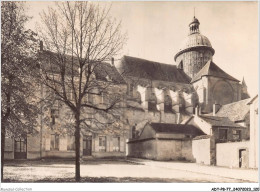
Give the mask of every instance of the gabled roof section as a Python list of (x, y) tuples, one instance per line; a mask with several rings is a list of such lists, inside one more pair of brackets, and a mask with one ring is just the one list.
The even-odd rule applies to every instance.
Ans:
[(201, 116), (197, 116), (202, 119), (213, 127), (228, 127), (241, 128), (245, 128), (233, 122), (226, 117), (211, 116), (205, 115), (199, 115)]
[(175, 124), (159, 123), (150, 123), (150, 126), (154, 129), (156, 133), (173, 133), (186, 134), (199, 135), (203, 135), (204, 133), (199, 129), (192, 125)]
[(204, 76), (212, 76), (226, 79), (239, 82), (240, 81), (236, 79), (225, 72), (214, 63), (210, 60), (209, 60), (203, 68), (195, 75), (191, 81), (191, 83), (192, 83), (199, 80)]
[(250, 101), (250, 99), (246, 99), (244, 100), (243, 100), (228, 104), (221, 106), (221, 107), (216, 114), (216, 116), (221, 117), (228, 117), (231, 121), (236, 122), (234, 121), (239, 121), (244, 120), (246, 116), (249, 112), (250, 110), (250, 106), (246, 104)]
[(165, 64), (134, 57), (126, 56), (124, 56), (121, 61), (121, 64), (120, 69), (125, 76), (129, 76), (133, 77), (150, 79), (152, 80), (156, 80), (172, 82), (188, 84), (190, 83), (190, 77), (185, 74), (183, 70), (179, 69), (178, 69), (176, 65)]

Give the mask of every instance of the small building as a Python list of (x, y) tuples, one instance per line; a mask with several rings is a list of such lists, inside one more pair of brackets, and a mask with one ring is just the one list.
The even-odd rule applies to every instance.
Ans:
[[(250, 99), (246, 99), (228, 104), (222, 106), (217, 104), (214, 104), (213, 108), (215, 109), (215, 116), (222, 117), (226, 117), (233, 122), (247, 128), (247, 132), (246, 139), (249, 139), (250, 135), (249, 132), (250, 134), (249, 126), (250, 128), (250, 107), (248, 104), (248, 102), (252, 99), (248, 98)], [(213, 112), (214, 114), (214, 109)]]
[(144, 158), (156, 160), (181, 160), (194, 161), (192, 154), (192, 138), (199, 135), (203, 135), (203, 132), (199, 129), (192, 125), (173, 124), (159, 123), (147, 123), (140, 134), (137, 138), (131, 139), (127, 142), (128, 148), (128, 156), (131, 157)]
[[(218, 164), (218, 160), (216, 148), (217, 143), (223, 143), (241, 141), (246, 139), (247, 132), (247, 128), (233, 122), (226, 117), (220, 117), (208, 115), (203, 115), (196, 113), (196, 115), (192, 116), (185, 122), (182, 124), (191, 125), (199, 128), (203, 131), (206, 136), (195, 137), (192, 142), (192, 149), (193, 155), (197, 163), (201, 163), (209, 165), (214, 165)], [(219, 156), (220, 159), (224, 156)]]

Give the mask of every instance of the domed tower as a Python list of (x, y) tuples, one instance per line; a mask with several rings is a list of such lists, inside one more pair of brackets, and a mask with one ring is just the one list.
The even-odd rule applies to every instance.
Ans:
[(215, 52), (215, 51), (212, 47), (210, 42), (207, 37), (206, 37), (200, 33), (199, 28), (200, 23), (198, 19), (194, 16), (193, 20), (189, 25), (189, 29), (190, 31), (188, 36), (183, 42), (181, 48), (180, 48), (178, 53), (176, 54), (174, 58), (176, 63), (177, 63), (178, 68), (179, 68), (183, 69), (186, 74), (190, 77), (193, 78), (208, 61), (211, 60)]

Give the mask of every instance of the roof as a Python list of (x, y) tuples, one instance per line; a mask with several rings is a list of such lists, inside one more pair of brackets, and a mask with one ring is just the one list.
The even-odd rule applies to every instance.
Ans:
[(249, 100), (247, 104), (248, 105), (252, 104), (255, 99), (258, 98), (258, 94), (254, 96), (255, 97), (249, 98)]
[(140, 78), (144, 78), (154, 80), (166, 81), (171, 82), (182, 83), (189, 84), (191, 79), (188, 75), (186, 75), (182, 69), (178, 69), (176, 65), (166, 64), (161, 63), (147, 60), (139, 58), (127, 56), (124, 56), (121, 61), (119, 68), (124, 75), (126, 76), (130, 76)]
[(201, 130), (192, 125), (175, 124), (159, 123), (150, 123), (150, 126), (154, 129), (156, 133), (178, 133), (187, 134), (200, 135), (204, 134)]
[(239, 128), (243, 128), (243, 127), (233, 122), (229, 119), (226, 117), (211, 116), (205, 115), (200, 115), (199, 118), (201, 118), (208, 123), (214, 127), (230, 127)]
[(196, 23), (200, 24), (199, 20), (194, 16), (192, 22), (191, 21), (190, 26), (192, 23)]
[[(103, 62), (101, 63), (95, 67), (94, 72), (96, 76), (96, 79), (104, 81), (111, 81), (115, 83), (121, 84), (125, 84), (125, 82), (123, 78), (116, 68), (112, 65), (108, 63)], [(110, 78), (107, 78), (108, 77)]]
[[(123, 78), (115, 67), (115, 66), (108, 64), (110, 63), (96, 61), (97, 64), (93, 64), (95, 65), (94, 70), (95, 75), (97, 80), (108, 81), (119, 84), (125, 84), (125, 82)], [(61, 57), (60, 58), (58, 53), (56, 53), (49, 51), (44, 50), (40, 52), (40, 56), (41, 60), (45, 61), (47, 63), (42, 66), (47, 68), (44, 69), (51, 72), (52, 70), (55, 74), (60, 72), (59, 65), (59, 61), (61, 65), (62, 63), (63, 65), (63, 61), (60, 62), (60, 59), (66, 58), (65, 66), (66, 64), (67, 66), (67, 75), (71, 74), (71, 66), (72, 56), (68, 55), (66, 55)], [(74, 65), (74, 74), (78, 74), (79, 63), (75, 62)], [(79, 61), (78, 60), (78, 58), (74, 57), (73, 56), (74, 61)]]
[(198, 136), (196, 136), (196, 137), (192, 139), (194, 140), (207, 139), (208, 139), (212, 137), (213, 136), (207, 135), (202, 135)]
[(191, 83), (192, 83), (199, 80), (204, 76), (211, 76), (218, 77), (231, 80), (234, 81), (235, 81), (239, 82), (240, 81), (236, 79), (225, 72), (214, 63), (213, 63), (210, 59), (203, 68), (195, 75), (191, 81)]
[(235, 122), (236, 121), (244, 120), (245, 116), (249, 113), (250, 109), (250, 106), (248, 105), (247, 104), (250, 99), (247, 99), (243, 100), (228, 104), (221, 106), (221, 107), (216, 114), (216, 116), (223, 117), (228, 117), (231, 121)]
[(188, 35), (182, 42), (179, 51), (175, 54), (174, 59), (176, 62), (177, 57), (183, 53), (191, 50), (195, 48), (201, 47), (209, 49), (212, 53), (213, 56), (215, 52), (215, 51), (212, 47), (212, 46), (208, 38), (200, 33), (198, 32)]

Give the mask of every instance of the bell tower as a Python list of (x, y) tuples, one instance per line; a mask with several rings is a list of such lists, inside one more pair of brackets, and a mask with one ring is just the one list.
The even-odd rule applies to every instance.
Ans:
[(189, 34), (185, 39), (183, 42), (181, 47), (177, 53), (174, 58), (177, 65), (179, 69), (183, 69), (183, 70), (189, 77), (193, 78), (205, 65), (209, 60), (212, 60), (212, 58), (215, 52), (215, 50), (213, 49), (209, 40), (207, 37), (201, 34), (199, 29), (200, 23), (198, 19), (194, 16), (189, 26)]

